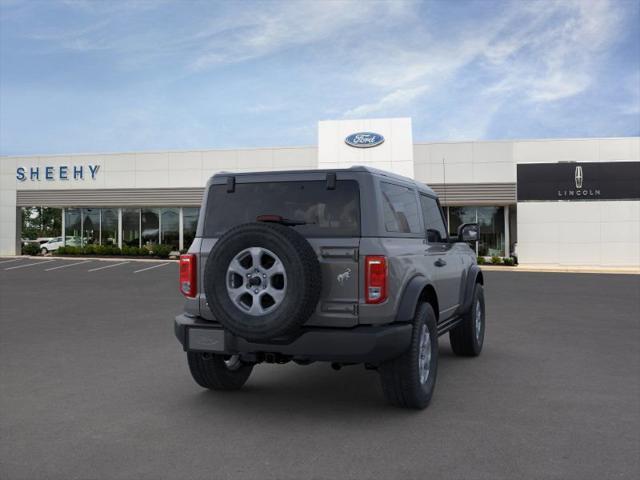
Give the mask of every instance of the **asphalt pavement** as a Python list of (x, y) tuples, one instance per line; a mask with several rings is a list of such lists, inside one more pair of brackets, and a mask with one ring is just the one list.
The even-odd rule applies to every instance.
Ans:
[(228, 393), (206, 392), (191, 380), (183, 351), (173, 335), (173, 318), (181, 309), (176, 263), (161, 264), (53, 261), (21, 259), (11, 262), (0, 259), (0, 479), (430, 479), (569, 479), (640, 478), (640, 275), (486, 272), (487, 331), (483, 355), (473, 359), (454, 357), (445, 336), (440, 339), (440, 363), (435, 395), (430, 407), (423, 411), (400, 410), (385, 404), (376, 373), (355, 365), (336, 372), (327, 365), (258, 365), (243, 391)]

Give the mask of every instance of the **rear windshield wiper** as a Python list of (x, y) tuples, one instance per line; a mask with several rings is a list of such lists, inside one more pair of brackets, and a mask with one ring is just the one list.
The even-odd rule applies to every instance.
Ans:
[(305, 225), (309, 223), (305, 221), (289, 219), (283, 217), (279, 215), (260, 215), (256, 217), (256, 221), (261, 222), (276, 223), (287, 226), (292, 226)]

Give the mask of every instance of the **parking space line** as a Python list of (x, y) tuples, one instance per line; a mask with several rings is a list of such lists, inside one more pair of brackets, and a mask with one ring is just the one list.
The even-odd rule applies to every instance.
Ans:
[(173, 262), (169, 262), (165, 263), (157, 265), (142, 269), (134, 271), (133, 273), (138, 273), (156, 268), (162, 267), (168, 265), (172, 263)]
[(41, 265), (52, 262), (56, 261), (52, 259), (52, 260), (43, 261), (39, 261), (37, 262), (24, 265), (20, 265), (7, 268), (4, 269), (6, 270), (10, 270), (28, 267), (30, 266)]
[(0, 264), (15, 262), (23, 259), (19, 258), (16, 258), (18, 259), (7, 260), (5, 261), (1, 261)]
[(45, 271), (50, 271), (65, 268), (72, 266), (77, 265), (85, 264), (91, 262), (91, 260), (87, 260), (85, 261), (79, 262), (63, 265), (45, 269)]
[(120, 262), (109, 265), (102, 267), (95, 268), (93, 269), (89, 269), (88, 272), (92, 272), (105, 269), (112, 268), (117, 266), (127, 264), (131, 262), (127, 261), (123, 261), (125, 262)]

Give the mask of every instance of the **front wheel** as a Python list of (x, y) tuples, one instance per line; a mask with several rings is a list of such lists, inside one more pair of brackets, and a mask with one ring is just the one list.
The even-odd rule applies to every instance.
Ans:
[(223, 355), (193, 352), (187, 352), (188, 363), (191, 374), (193, 378), (201, 387), (216, 390), (236, 390), (241, 388), (245, 384), (251, 373), (253, 368), (253, 364), (243, 363), (237, 355)]
[(451, 346), (454, 353), (459, 356), (477, 356), (481, 353), (483, 345), (486, 325), (484, 293), (482, 284), (476, 283), (474, 288), (472, 304), (468, 312), (464, 313), (462, 322), (449, 333)]
[(41, 250), (41, 254), (44, 256), (48, 254), (48, 249), (46, 248), (42, 248)]
[(438, 339), (435, 312), (429, 303), (421, 303), (417, 308), (414, 320), (411, 342), (409, 348), (404, 354), (397, 358), (382, 364), (379, 368), (383, 390), (386, 398), (390, 403), (398, 407), (422, 409), (427, 407), (433, 394), (437, 374), (438, 358)]

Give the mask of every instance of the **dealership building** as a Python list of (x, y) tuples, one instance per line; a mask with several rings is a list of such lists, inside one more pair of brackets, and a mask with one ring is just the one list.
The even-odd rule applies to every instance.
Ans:
[(411, 120), (407, 118), (319, 121), (317, 146), (252, 148), (248, 149), (21, 156), (0, 158), (0, 255), (20, 254), (22, 207), (59, 207), (62, 220), (62, 236), (86, 244), (143, 246), (163, 243), (178, 249), (186, 249), (194, 238), (204, 186), (211, 175), (220, 171), (231, 172), (347, 168), (354, 165), (365, 165), (407, 176), (429, 185), (439, 195), (452, 235), (461, 223), (479, 222), (482, 236), (476, 246), (479, 255), (505, 257), (516, 253), (521, 264), (535, 265), (640, 268), (640, 137), (497, 141), (413, 142)]

